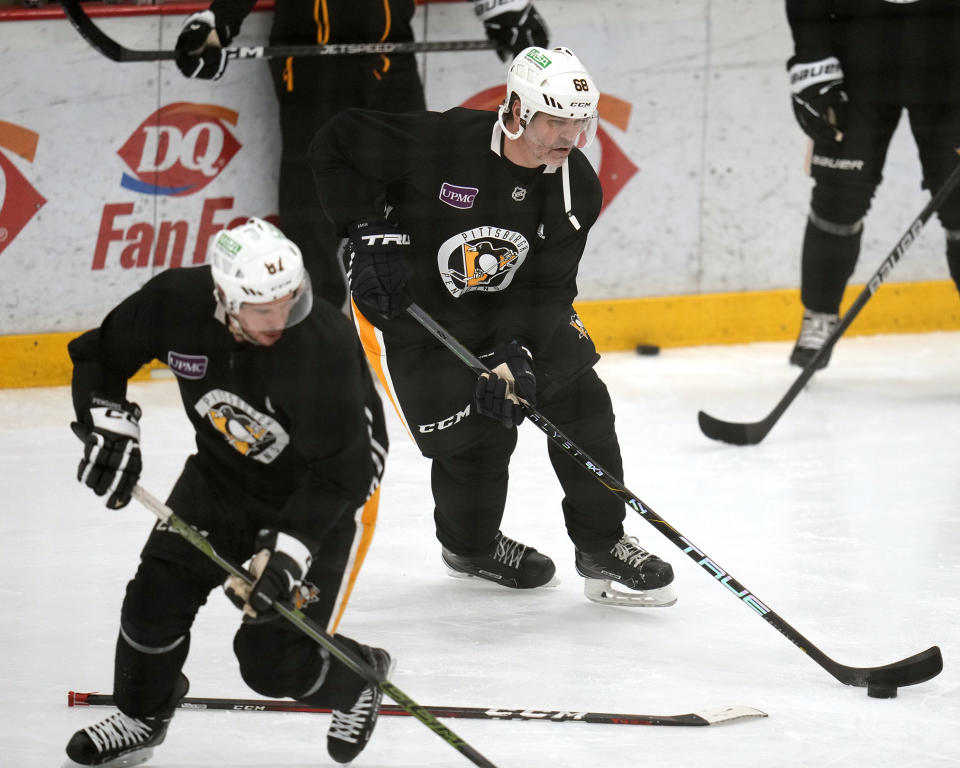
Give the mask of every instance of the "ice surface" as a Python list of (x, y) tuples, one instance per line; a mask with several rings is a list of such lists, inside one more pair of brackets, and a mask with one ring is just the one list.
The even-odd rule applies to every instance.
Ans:
[[(341, 630), (359, 639), (388, 647), (399, 661), (392, 681), (422, 704), (674, 714), (730, 704), (750, 705), (769, 712), (769, 718), (707, 728), (447, 720), (449, 726), (500, 768), (508, 766), (622, 768), (793, 766), (907, 768), (960, 765), (960, 675), (960, 338), (958, 333), (842, 339), (828, 369), (818, 374), (759, 446), (736, 447), (708, 441), (696, 426), (698, 409), (728, 420), (756, 420), (767, 414), (800, 372), (786, 364), (789, 343), (666, 350), (658, 357), (608, 353), (598, 367), (614, 396), (629, 488), (834, 660), (857, 667), (889, 663), (939, 643), (946, 671), (885, 701), (840, 684), (630, 510), (627, 530), (675, 565), (679, 603), (667, 609), (609, 608), (585, 600), (559, 510), (559, 491), (546, 459), (543, 434), (527, 424), (514, 459), (504, 531), (554, 557), (562, 583), (554, 589), (520, 593), (445, 575), (433, 529), (428, 466), (389, 413), (393, 441), (376, 538)], [(111, 709), (66, 707), (67, 690), (109, 692), (120, 602), (153, 516), (137, 504), (112, 512), (74, 480), (80, 445), (70, 432), (71, 406), (67, 388), (0, 391), (0, 565), (0, 767), (57, 767), (71, 732), (110, 713)], [(326, 715), (182, 711), (150, 764), (158, 768), (305, 768), (332, 764), (325, 752)], [(143, 405), (144, 487), (164, 497), (193, 442), (173, 381), (133, 384), (130, 397)], [(239, 613), (216, 593), (198, 617), (186, 670), (195, 696), (254, 697), (239, 678), (230, 646)], [(466, 766), (468, 761), (413, 718), (385, 718), (356, 766), (364, 768)]]

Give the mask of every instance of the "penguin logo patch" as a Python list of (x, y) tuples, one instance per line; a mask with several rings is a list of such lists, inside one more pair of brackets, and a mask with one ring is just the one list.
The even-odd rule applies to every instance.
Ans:
[(514, 231), (495, 227), (481, 226), (458, 234), (445, 241), (438, 250), (438, 271), (451, 296), (458, 297), (473, 291), (500, 291), (509, 286), (517, 269), (522, 265), (529, 251), (529, 243), (523, 235)]
[(238, 453), (246, 457), (268, 465), (283, 451), (290, 441), (288, 433), (274, 418), (260, 412), (232, 393), (217, 389), (209, 392), (197, 401), (194, 406), (195, 413), (206, 419)]
[(589, 336), (583, 323), (575, 311), (570, 318), (570, 326), (574, 328), (579, 335), (579, 340), (589, 339)]

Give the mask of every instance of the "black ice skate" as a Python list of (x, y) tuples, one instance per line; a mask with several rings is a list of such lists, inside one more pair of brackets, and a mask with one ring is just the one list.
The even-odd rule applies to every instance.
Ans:
[[(610, 550), (597, 553), (587, 553), (577, 549), (575, 553), (575, 562), (578, 573), (585, 578), (584, 591), (586, 597), (595, 602), (636, 607), (663, 607), (672, 605), (677, 601), (671, 585), (674, 577), (670, 564), (644, 550), (633, 537), (623, 536)], [(630, 592), (615, 590), (612, 585), (613, 580), (629, 588)]]
[(495, 549), (491, 554), (479, 556), (463, 556), (455, 554), (444, 548), (442, 552), (442, 558), (450, 574), (456, 577), (479, 577), (514, 589), (529, 589), (547, 585), (551, 586), (557, 583), (554, 579), (556, 569), (552, 560), (535, 549), (524, 545), (498, 532), (495, 542)]
[[(790, 357), (790, 364), (803, 368), (807, 366), (822, 347), (839, 322), (838, 315), (805, 310), (803, 317), (801, 330)], [(828, 350), (819, 359), (816, 367), (818, 370), (826, 367), (829, 361), (832, 350)]]
[[(355, 759), (366, 746), (377, 722), (382, 695), (381, 689), (369, 684), (362, 692), (350, 710), (346, 712), (334, 710), (327, 738), (328, 753), (332, 759), (340, 763), (348, 763)], [(387, 650), (364, 646), (365, 660), (384, 677), (388, 677), (391, 666), (391, 658)]]
[(99, 766), (103, 768), (125, 768), (146, 762), (153, 755), (153, 748), (163, 742), (171, 719), (178, 703), (187, 693), (189, 686), (188, 678), (180, 674), (170, 698), (154, 715), (135, 719), (119, 712), (99, 722), (76, 732), (70, 740), (66, 748), (67, 755), (76, 766)]

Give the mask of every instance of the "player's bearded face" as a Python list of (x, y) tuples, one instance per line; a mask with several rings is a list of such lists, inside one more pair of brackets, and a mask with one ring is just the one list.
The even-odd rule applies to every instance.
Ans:
[(286, 296), (271, 302), (253, 304), (249, 303), (242, 304), (236, 318), (249, 339), (258, 344), (265, 346), (272, 346), (282, 335), (283, 331), (287, 326), (291, 311), (298, 300), (302, 288)]
[(591, 124), (595, 119), (578, 119), (557, 117), (543, 113), (537, 113), (527, 125), (521, 138), (526, 140), (527, 148), (539, 163), (550, 165), (560, 165), (575, 147), (584, 147), (591, 137)]

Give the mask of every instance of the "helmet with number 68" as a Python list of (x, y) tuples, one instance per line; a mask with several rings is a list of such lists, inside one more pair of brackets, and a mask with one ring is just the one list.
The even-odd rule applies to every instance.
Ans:
[[(586, 68), (577, 56), (567, 48), (544, 49), (530, 46), (516, 56), (508, 69), (506, 98), (499, 111), (499, 120), (506, 134), (513, 139), (519, 138), (525, 127), (538, 112), (584, 122), (577, 145), (582, 148), (590, 144), (596, 133), (598, 118), (597, 108), (600, 93)], [(518, 99), (520, 104), (520, 124), (518, 130), (512, 132), (505, 126), (505, 120), (511, 113), (512, 105)]]

